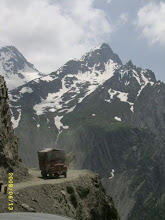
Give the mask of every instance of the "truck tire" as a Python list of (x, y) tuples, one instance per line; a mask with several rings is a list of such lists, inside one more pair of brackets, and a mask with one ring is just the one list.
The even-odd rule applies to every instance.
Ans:
[(54, 174), (54, 175), (57, 180), (59, 178), (59, 174), (57, 173)]
[(46, 171), (41, 171), (41, 174), (44, 179), (45, 177), (46, 179), (47, 175)]
[(67, 178), (67, 172), (64, 172), (64, 177)]
[(52, 178), (53, 174), (52, 176), (52, 173), (49, 173), (49, 178)]

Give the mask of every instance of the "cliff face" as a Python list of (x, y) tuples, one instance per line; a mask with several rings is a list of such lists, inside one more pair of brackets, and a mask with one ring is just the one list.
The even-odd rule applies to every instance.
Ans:
[[(67, 182), (64, 178), (56, 179), (53, 183), (53, 179), (50, 179), (50, 183), (44, 184), (32, 185), (31, 183), (28, 187), (21, 189), (16, 186), (20, 184), (14, 184), (17, 189), (14, 194), (14, 212), (34, 212), (41, 213), (57, 214), (70, 217), (74, 219), (81, 220), (119, 220), (116, 208), (114, 206), (112, 199), (106, 195), (103, 187), (98, 176), (92, 172), (85, 170), (83, 172), (79, 173), (76, 178), (72, 179), (68, 177)], [(0, 199), (0, 212), (9, 212), (7, 208), (8, 198), (3, 195)], [(39, 181), (37, 177), (34, 181)], [(72, 175), (71, 172), (68, 176)]]
[(6, 181), (8, 177), (8, 172), (14, 172), (14, 180), (17, 181), (27, 175), (27, 170), (22, 163), (20, 158), (18, 154), (18, 139), (15, 135), (13, 130), (9, 111), (8, 99), (8, 95), (6, 85), (3, 77), (1, 75), (0, 78), (0, 179), (4, 181)]
[[(102, 178), (102, 182), (106, 190), (107, 194), (112, 196), (116, 207), (122, 220), (157, 219), (157, 216), (163, 220), (165, 215), (164, 211), (165, 203), (164, 195), (165, 187), (165, 181), (164, 172), (165, 164), (163, 159), (165, 154), (164, 149), (164, 143), (156, 138), (156, 137), (146, 129), (142, 129), (136, 128), (130, 125), (124, 125), (120, 122), (111, 124), (107, 121), (99, 120), (96, 116), (80, 125), (73, 124), (75, 125), (63, 133), (59, 139), (59, 144), (61, 148), (67, 146), (69, 151), (73, 151), (77, 160), (76, 164), (80, 168), (84, 168), (89, 169), (100, 174)], [(114, 177), (109, 179), (112, 175), (110, 172), (114, 169)]]
[(133, 116), (132, 114), (131, 123), (134, 125), (142, 128), (146, 127), (156, 135), (160, 137), (158, 138), (164, 139), (165, 129), (165, 84), (160, 82), (156, 82), (153, 86), (147, 85), (142, 92), (141, 96), (139, 96), (135, 103), (134, 109), (135, 109)]

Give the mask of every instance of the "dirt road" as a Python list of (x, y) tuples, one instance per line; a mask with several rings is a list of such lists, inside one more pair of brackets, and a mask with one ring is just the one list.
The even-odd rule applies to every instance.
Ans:
[(64, 178), (62, 175), (61, 177), (57, 179), (53, 178), (52, 179), (48, 178), (49, 179), (43, 179), (41, 176), (41, 172), (38, 170), (32, 169), (30, 170), (29, 171), (30, 176), (27, 180), (20, 183), (15, 183), (13, 189), (14, 192), (18, 191), (18, 190), (33, 186), (41, 185), (46, 184), (52, 184), (61, 183), (74, 180), (75, 179), (81, 176), (81, 177), (86, 175), (89, 174), (93, 173), (88, 170), (69, 170), (67, 174), (67, 178)]

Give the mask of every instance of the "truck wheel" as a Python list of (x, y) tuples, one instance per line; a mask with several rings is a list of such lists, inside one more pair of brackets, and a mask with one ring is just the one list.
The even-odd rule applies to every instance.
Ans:
[(52, 178), (52, 173), (49, 173), (49, 178)]
[(56, 179), (59, 178), (59, 174), (57, 173), (55, 174), (54, 175)]
[(41, 174), (44, 179), (45, 177), (46, 179), (47, 175), (46, 171), (41, 171)]
[(67, 175), (67, 172), (64, 172), (64, 176), (66, 179)]

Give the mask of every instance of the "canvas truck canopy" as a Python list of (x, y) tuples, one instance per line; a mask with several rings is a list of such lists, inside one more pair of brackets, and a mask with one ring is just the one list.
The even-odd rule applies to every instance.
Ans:
[(65, 153), (64, 151), (59, 149), (58, 149), (47, 148), (43, 149), (39, 151), (38, 150), (38, 154), (39, 160), (49, 160), (47, 161), (60, 160), (65, 161), (66, 157)]

